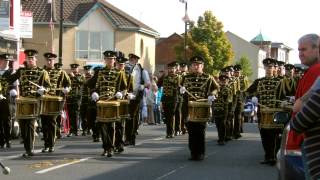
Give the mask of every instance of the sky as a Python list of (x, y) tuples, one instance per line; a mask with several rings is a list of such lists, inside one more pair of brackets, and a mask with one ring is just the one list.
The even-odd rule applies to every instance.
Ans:
[[(229, 31), (248, 41), (252, 39), (261, 32), (262, 34), (266, 36), (273, 42), (281, 42), (293, 49), (289, 57), (291, 63), (299, 63), (297, 44), (298, 39), (305, 34), (313, 33), (320, 34), (320, 24), (318, 20), (320, 16), (320, 0), (187, 0), (188, 10), (188, 15), (190, 19), (196, 22), (199, 16), (203, 15), (205, 11), (210, 10), (217, 19), (223, 23), (224, 27), (224, 31)], [(184, 23), (182, 19), (185, 12), (185, 4), (177, 0), (107, 0), (108, 2), (144, 23), (160, 33), (160, 37), (167, 37), (176, 32), (180, 34), (184, 32)]]

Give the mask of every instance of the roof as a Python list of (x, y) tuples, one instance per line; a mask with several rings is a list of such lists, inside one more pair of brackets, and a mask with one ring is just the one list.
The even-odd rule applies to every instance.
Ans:
[(257, 36), (253, 38), (250, 42), (271, 42), (271, 40), (260, 32)]
[(293, 50), (294, 49), (288, 46), (283, 43), (279, 42), (272, 42), (271, 44), (271, 48), (280, 48), (289, 50)]
[[(86, 15), (91, 12), (92, 9), (97, 8), (109, 18), (115, 28), (119, 30), (134, 31), (138, 31), (155, 36), (159, 36), (159, 33), (150, 27), (148, 26), (107, 2), (103, 0), (64, 0), (64, 24), (69, 25), (77, 26)], [(22, 0), (22, 9), (25, 11), (32, 11), (34, 24), (49, 24), (51, 16), (51, 6), (48, 2), (48, 0)], [(55, 23), (59, 23), (60, 17), (60, 0), (52, 0), (52, 6), (53, 4), (52, 13), (52, 18)]]

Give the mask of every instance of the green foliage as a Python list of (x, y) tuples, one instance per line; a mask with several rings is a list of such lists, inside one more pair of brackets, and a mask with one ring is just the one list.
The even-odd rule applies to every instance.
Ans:
[[(188, 44), (187, 59), (188, 59), (192, 56), (197, 55), (202, 56), (205, 60), (205, 72), (211, 74), (215, 74), (223, 67), (231, 63), (233, 56), (231, 45), (225, 35), (222, 22), (218, 21), (211, 11), (206, 11), (202, 17), (201, 15), (198, 19), (197, 24), (193, 23), (190, 24), (189, 29), (187, 36), (187, 46)], [(183, 59), (184, 53), (183, 44), (182, 46), (176, 47), (176, 51), (178, 59)]]
[(235, 63), (241, 65), (242, 69), (242, 74), (248, 76), (246, 77), (250, 77), (253, 73), (252, 66), (251, 68), (250, 60), (247, 58), (249, 57), (243, 56)]

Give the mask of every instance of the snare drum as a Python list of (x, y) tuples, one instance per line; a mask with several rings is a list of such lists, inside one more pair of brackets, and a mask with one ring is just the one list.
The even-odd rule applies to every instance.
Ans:
[(97, 102), (97, 121), (100, 122), (113, 122), (118, 121), (120, 120), (119, 113), (120, 102), (116, 101), (103, 101), (101, 100)]
[(120, 103), (119, 110), (119, 114), (120, 118), (129, 118), (129, 100), (118, 100)]
[(276, 112), (286, 112), (282, 109), (276, 108), (261, 108), (260, 111), (261, 117), (259, 125), (259, 128), (273, 129), (274, 128), (284, 128), (284, 124), (279, 124), (274, 121), (274, 116)]
[(43, 95), (40, 100), (41, 104), (40, 114), (43, 115), (49, 115), (56, 116), (60, 115), (63, 109), (64, 101), (62, 97), (58, 96)]
[(210, 104), (206, 101), (205, 102), (189, 101), (188, 104), (188, 108), (189, 114), (188, 121), (195, 122), (207, 122), (210, 118), (210, 108), (211, 108)]
[(20, 97), (16, 99), (16, 118), (19, 119), (30, 119), (37, 118), (38, 114), (39, 107), (38, 100), (34, 98)]

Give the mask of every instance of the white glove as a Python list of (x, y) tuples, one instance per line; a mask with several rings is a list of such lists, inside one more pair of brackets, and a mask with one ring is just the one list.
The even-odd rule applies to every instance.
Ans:
[(135, 98), (135, 95), (131, 93), (128, 93), (127, 97), (129, 101), (130, 100), (131, 100)]
[(145, 86), (144, 85), (140, 85), (139, 88), (140, 91), (144, 90)]
[(121, 92), (117, 92), (115, 95), (116, 98), (118, 99), (122, 99), (123, 96)]
[(289, 101), (290, 103), (294, 103), (295, 101), (295, 96), (290, 96)]
[(212, 96), (208, 96), (208, 101), (209, 103), (215, 100), (216, 99), (214, 95), (210, 95)]
[(37, 91), (38, 94), (42, 96), (46, 90), (42, 85)]
[(186, 88), (183, 86), (181, 87), (180, 88), (180, 94), (184, 94), (186, 92)]
[(4, 97), (1, 93), (0, 95), (0, 100), (6, 99), (6, 97)]
[(93, 101), (97, 101), (99, 98), (99, 97), (98, 93), (94, 92), (91, 94), (91, 97)]
[(286, 101), (282, 101), (280, 105), (281, 108), (283, 108), (287, 106), (288, 106), (288, 102)]
[(11, 89), (9, 93), (10, 93), (10, 97), (14, 97), (17, 96), (17, 91), (15, 89)]
[(69, 92), (70, 92), (70, 88), (69, 87), (65, 87), (62, 91), (65, 95), (66, 94)]
[(251, 102), (255, 104), (255, 105), (258, 104), (258, 98), (254, 96), (253, 98), (252, 96)]

